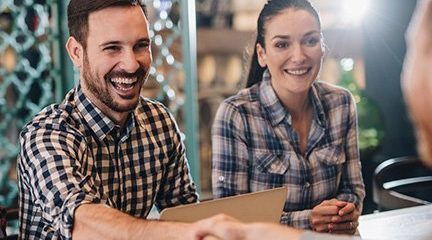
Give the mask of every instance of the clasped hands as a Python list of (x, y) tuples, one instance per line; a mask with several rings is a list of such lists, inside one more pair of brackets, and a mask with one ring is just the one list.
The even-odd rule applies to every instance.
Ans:
[(313, 208), (310, 217), (310, 222), (313, 230), (319, 232), (323, 232), (341, 234), (355, 234), (358, 224), (358, 219), (360, 214), (353, 203), (342, 201), (335, 199), (329, 199), (331, 200), (326, 200), (321, 203)]

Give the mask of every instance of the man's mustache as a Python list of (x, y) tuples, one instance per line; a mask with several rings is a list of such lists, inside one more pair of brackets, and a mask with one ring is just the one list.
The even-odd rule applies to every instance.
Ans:
[(111, 71), (104, 76), (105, 80), (108, 80), (114, 78), (135, 78), (135, 77), (139, 80), (143, 79), (148, 71), (148, 69), (143, 68), (145, 67), (140, 66), (134, 73), (129, 73), (125, 71)]

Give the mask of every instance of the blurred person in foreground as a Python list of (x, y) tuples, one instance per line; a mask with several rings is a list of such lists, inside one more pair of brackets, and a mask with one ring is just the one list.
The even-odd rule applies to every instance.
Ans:
[[(417, 6), (406, 34), (407, 46), (407, 52), (404, 63), (401, 79), (404, 96), (410, 112), (416, 130), (419, 154), (423, 162), (427, 165), (432, 168), (432, 101), (430, 97), (432, 92), (432, 0), (424, 0), (418, 2)], [(310, 239), (360, 239), (354, 236), (338, 236), (299, 230), (275, 224), (259, 223), (244, 224), (224, 215), (219, 215), (209, 219), (203, 220), (200, 226), (202, 227), (198, 236), (196, 239), (201, 239), (206, 236), (214, 236), (220, 239), (233, 240), (241, 239), (248, 240), (273, 239), (271, 240), (301, 239), (305, 240)]]
[(407, 50), (402, 73), (402, 87), (405, 99), (407, 104), (415, 127), (417, 140), (417, 146), (419, 154), (424, 163), (432, 168), (432, 102), (431, 98), (432, 94), (432, 0), (421, 0), (418, 4), (409, 26), (406, 34)]

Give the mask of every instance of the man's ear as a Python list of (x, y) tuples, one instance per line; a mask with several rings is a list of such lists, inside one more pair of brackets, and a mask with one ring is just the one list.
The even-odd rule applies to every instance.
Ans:
[(84, 58), (84, 50), (81, 44), (73, 37), (69, 37), (66, 43), (66, 49), (70, 58), (72, 61), (75, 67), (76, 67), (79, 69), (82, 67)]
[(260, 45), (262, 44), (257, 43), (256, 45), (256, 49), (258, 61), (259, 65), (264, 68), (267, 66), (266, 61), (266, 56), (265, 49)]

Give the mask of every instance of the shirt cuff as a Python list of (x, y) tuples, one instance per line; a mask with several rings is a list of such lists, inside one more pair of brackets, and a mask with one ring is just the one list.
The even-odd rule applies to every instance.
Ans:
[(282, 215), (281, 219), (281, 223), (287, 225), (297, 228), (307, 229), (311, 229), (310, 218), (311, 210), (307, 209), (309, 210), (298, 211), (288, 212), (284, 212)]

